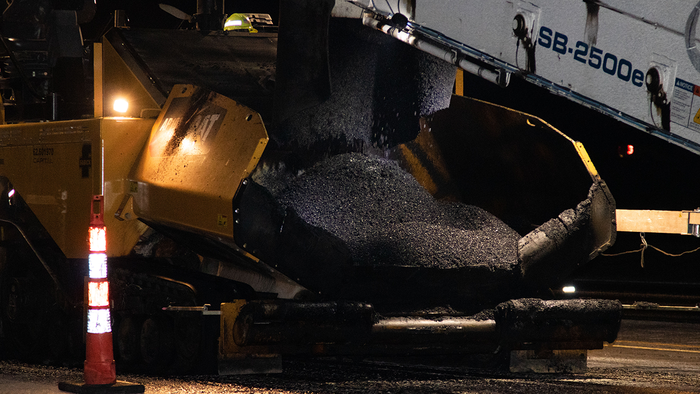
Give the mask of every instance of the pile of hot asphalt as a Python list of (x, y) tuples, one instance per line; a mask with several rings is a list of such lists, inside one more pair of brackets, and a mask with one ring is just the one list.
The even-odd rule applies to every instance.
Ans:
[(459, 203), (437, 201), (410, 175), (391, 160), (354, 153), (331, 156), (293, 179), (285, 189), (277, 191), (275, 197), (282, 206), (294, 209), (301, 218), (311, 225), (324, 229), (344, 241), (351, 253), (354, 265), (383, 265), (440, 268), (454, 268), (480, 266), (496, 270), (511, 270), (517, 266), (517, 248), (520, 235), (497, 218), (480, 208)]

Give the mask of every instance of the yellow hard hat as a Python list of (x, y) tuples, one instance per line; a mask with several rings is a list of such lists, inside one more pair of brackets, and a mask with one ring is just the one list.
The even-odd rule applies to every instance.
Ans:
[(224, 26), (224, 31), (247, 30), (251, 33), (256, 33), (258, 32), (252, 25), (248, 17), (244, 14), (238, 13), (234, 13), (226, 19)]

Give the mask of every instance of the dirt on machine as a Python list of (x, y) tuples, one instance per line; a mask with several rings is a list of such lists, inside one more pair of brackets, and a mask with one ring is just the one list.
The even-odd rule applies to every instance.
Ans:
[[(275, 372), (285, 356), (489, 355), (505, 361), (510, 370), (579, 371), (585, 368), (585, 351), (615, 340), (620, 322), (621, 304), (602, 300), (550, 300), (547, 292), (615, 242), (615, 200), (580, 144), (535, 116), (452, 94), (456, 67), (363, 25), (358, 19), (333, 17), (334, 1), (281, 2), (279, 26), (264, 25), (244, 30), (203, 29), (169, 30), (114, 27), (96, 42), (80, 42), (81, 53), (53, 51), (51, 21), (76, 18), (77, 10), (52, 10), (55, 17), (33, 27), (46, 35), (45, 49), (18, 30), (3, 33), (5, 66), (19, 70), (41, 66), (46, 74), (4, 73), (0, 81), (6, 111), (0, 130), (0, 269), (1, 355), (50, 359), (78, 359), (84, 301), (83, 288), (88, 250), (85, 245), (92, 195), (103, 195), (117, 368), (158, 373), (192, 373), (203, 368), (224, 373)], [(68, 89), (66, 75), (79, 71), (92, 83)], [(130, 101), (127, 111), (119, 114), (110, 106), (118, 97)], [(218, 15), (199, 16), (200, 21), (225, 18)]]

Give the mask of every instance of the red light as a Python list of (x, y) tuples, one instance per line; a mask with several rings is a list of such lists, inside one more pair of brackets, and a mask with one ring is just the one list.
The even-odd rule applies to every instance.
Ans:
[(634, 154), (635, 153), (635, 149), (634, 145), (630, 144), (626, 145), (618, 145), (617, 148), (617, 152), (619, 157), (621, 158), (628, 157)]

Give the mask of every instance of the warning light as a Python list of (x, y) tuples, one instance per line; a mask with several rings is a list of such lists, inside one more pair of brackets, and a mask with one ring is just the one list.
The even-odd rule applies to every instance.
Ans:
[(618, 154), (620, 157), (624, 157), (633, 155), (635, 153), (635, 149), (634, 145), (630, 144), (626, 145), (622, 145), (618, 146)]

